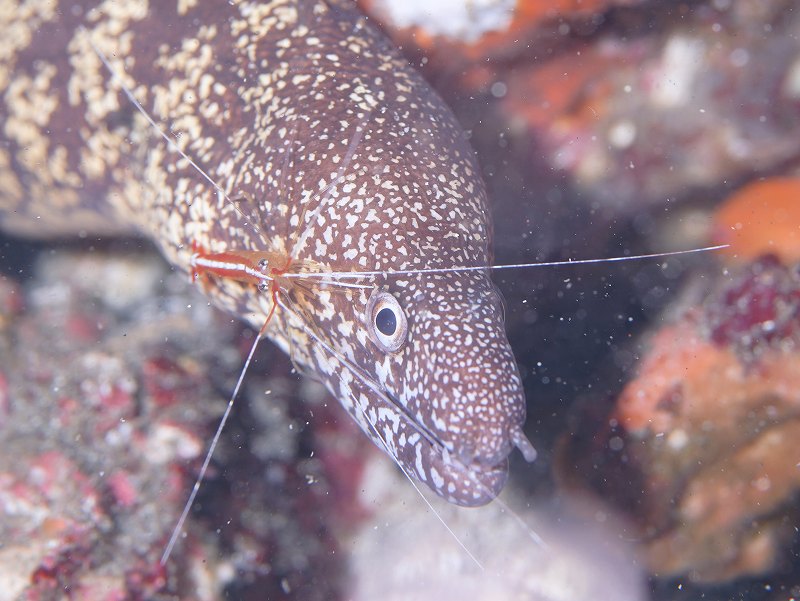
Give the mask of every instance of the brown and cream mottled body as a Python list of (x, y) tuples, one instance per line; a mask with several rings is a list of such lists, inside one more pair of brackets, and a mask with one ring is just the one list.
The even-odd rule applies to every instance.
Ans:
[[(391, 271), (486, 265), (489, 259), (490, 224), (485, 192), (474, 157), (457, 122), (441, 100), (347, 0), (275, 0), (267, 2), (113, 2), (5, 1), (0, 14), (0, 131), (0, 222), (6, 230), (40, 235), (137, 230), (153, 238), (173, 265), (190, 272), (193, 244), (213, 252), (258, 251), (285, 258), (292, 272), (380, 271), (384, 274), (345, 281), (334, 278), (280, 279), (278, 310), (266, 333), (328, 386), (369, 436), (396, 456), (406, 469), (450, 501), (470, 506), (493, 499), (506, 480), (507, 458), (513, 444), (524, 446), (520, 428), (525, 414), (521, 382), (505, 335), (500, 298), (486, 272), (395, 274)], [(250, 283), (208, 276), (206, 291), (215, 303), (261, 327), (273, 298)], [(120, 83), (104, 67), (93, 45), (107, 55), (114, 71), (181, 148), (225, 191), (219, 192), (162, 139), (122, 94)]]

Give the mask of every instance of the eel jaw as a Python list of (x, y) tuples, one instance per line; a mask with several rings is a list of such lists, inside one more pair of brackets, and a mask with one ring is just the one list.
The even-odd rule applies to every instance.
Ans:
[[(398, 428), (392, 441), (385, 441), (389, 447), (388, 451), (401, 466), (405, 473), (424, 483), (439, 496), (456, 505), (470, 507), (482, 506), (490, 502), (500, 493), (508, 479), (508, 461), (507, 456), (495, 463), (467, 462), (456, 456), (440, 438), (412, 415), (405, 408), (389, 391), (383, 390), (383, 398), (399, 418)], [(378, 446), (388, 446), (382, 440)]]
[(453, 456), (444, 449), (441, 453), (432, 458), (433, 465), (439, 468), (442, 474), (442, 486), (433, 489), (442, 497), (454, 504), (467, 507), (476, 507), (488, 504), (498, 496), (506, 484), (508, 477), (508, 459), (504, 459), (495, 465), (489, 466), (477, 463), (467, 464)]
[(473, 507), (487, 504), (500, 494), (508, 478), (508, 455), (514, 447), (518, 448), (528, 463), (534, 461), (538, 453), (525, 435), (520, 424), (516, 424), (509, 429), (509, 450), (495, 463), (488, 463), (477, 461), (467, 462), (453, 454), (441, 443), (431, 446), (432, 464), (446, 475), (443, 479), (460, 482), (460, 487), (447, 483), (439, 487), (432, 487), (440, 496), (457, 505)]
[(384, 389), (383, 395), (399, 416), (402, 424), (414, 431), (417, 435), (404, 438), (414, 449), (413, 463), (406, 449), (399, 448), (392, 454), (403, 463), (404, 471), (413, 475), (446, 500), (457, 505), (471, 507), (486, 505), (497, 497), (507, 482), (509, 466), (508, 456), (515, 447), (519, 449), (526, 461), (531, 462), (537, 458), (537, 452), (524, 433), (521, 422), (514, 423), (508, 428), (506, 443), (496, 454), (477, 458), (474, 453), (461, 454), (457, 452), (452, 443), (448, 443), (405, 408), (394, 395)]
[(506, 451), (498, 453), (493, 460), (474, 460), (457, 456), (454, 446), (445, 442), (434, 432), (418, 419), (386, 388), (357, 370), (353, 370), (357, 382), (364, 386), (361, 391), (369, 395), (371, 408), (363, 407), (356, 400), (357, 396), (350, 391), (348, 396), (354, 401), (345, 407), (373, 442), (392, 457), (407, 477), (416, 479), (424, 483), (439, 496), (452, 503), (460, 506), (473, 507), (485, 505), (498, 496), (508, 479), (508, 455), (515, 445), (530, 459), (536, 456), (532, 446), (525, 438), (519, 423), (509, 428)]

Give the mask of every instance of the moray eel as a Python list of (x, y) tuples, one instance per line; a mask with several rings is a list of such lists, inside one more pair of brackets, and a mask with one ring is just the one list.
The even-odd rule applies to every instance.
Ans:
[[(329, 277), (275, 277), (269, 291), (239, 279), (206, 273), (202, 287), (214, 303), (260, 328), (276, 300), (279, 305), (265, 333), (306, 371), (322, 381), (377, 445), (394, 456), (403, 469), (455, 504), (482, 505), (498, 495), (507, 477), (507, 457), (515, 445), (529, 456), (534, 452), (522, 433), (525, 406), (521, 380), (505, 333), (501, 300), (486, 271), (399, 274), (395, 271), (488, 265), (491, 229), (484, 184), (464, 133), (443, 101), (399, 55), (395, 47), (347, 0), (277, 0), (265, 2), (5, 0), (0, 17), (0, 224), (7, 232), (45, 236), (108, 234), (135, 230), (153, 239), (176, 269), (192, 272), (198, 246), (209, 256), (265, 256), (288, 274), (373, 271), (381, 273), (345, 280)], [(122, 93), (124, 84), (199, 169), (175, 151)], [(96, 49), (107, 56), (114, 74), (105, 68)]]

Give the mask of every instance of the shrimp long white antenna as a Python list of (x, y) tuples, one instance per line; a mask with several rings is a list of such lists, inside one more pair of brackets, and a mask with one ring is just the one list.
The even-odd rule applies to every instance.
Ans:
[(600, 258), (528, 263), (454, 267), (409, 269), (405, 270), (359, 271), (331, 272), (331, 271), (286, 273), (282, 277), (291, 278), (322, 278), (341, 279), (371, 277), (394, 275), (410, 275), (425, 274), (477, 272), (489, 270), (503, 270), (527, 268), (583, 265), (629, 261), (671, 257), (718, 250), (731, 246), (726, 244), (691, 249), (657, 253)]
[[(83, 28), (89, 44), (110, 74), (113, 80), (117, 82), (125, 95), (132, 104), (166, 143), (168, 147), (177, 153), (211, 185), (218, 195), (225, 199), (237, 214), (264, 240), (264, 234), (255, 222), (247, 217), (233, 198), (187, 153), (163, 130), (135, 96), (132, 90), (123, 80), (121, 76), (114, 68), (106, 55), (93, 41), (87, 30)], [(361, 116), (358, 122), (354, 133), (349, 142), (345, 157), (331, 182), (313, 197), (326, 196), (308, 220), (308, 227), (296, 240), (293, 245), (289, 256), (294, 257), (299, 246), (305, 242), (310, 233), (311, 225), (318, 215), (333, 189), (344, 180), (344, 175), (363, 136), (366, 124), (372, 111), (370, 109)], [(281, 175), (283, 181), (288, 160), (285, 158)], [(291, 148), (296, 132), (292, 130), (289, 146)]]
[[(550, 548), (539, 534), (534, 530), (502, 499), (497, 495), (492, 502), (500, 507), (502, 511), (513, 517), (521, 528), (535, 544), (546, 550)], [(451, 461), (451, 465), (457, 465), (476, 487), (487, 492), (488, 488), (475, 477), (473, 472), (465, 465), (459, 462), (455, 464), (450, 457), (448, 453), (444, 456)], [(535, 459), (536, 452), (530, 443), (523, 435), (520, 427), (518, 427), (521, 437), (525, 443), (517, 443), (524, 455), (527, 461), (531, 461)], [(528, 455), (532, 452), (531, 458), (530, 460)]]
[(355, 131), (351, 137), (348, 145), (344, 159), (335, 174), (333, 179), (320, 193), (320, 201), (315, 209), (309, 217), (305, 219), (306, 223), (305, 229), (296, 239), (289, 253), (290, 257), (295, 257), (299, 248), (306, 243), (307, 239), (312, 235), (314, 223), (323, 209), (327, 204), (335, 187), (343, 181), (345, 172), (349, 166), (352, 159), (364, 133), (365, 126), (371, 113), (371, 109), (363, 114), (356, 125)]
[(477, 566), (481, 571), (485, 570), (482, 564), (447, 523), (425, 495), (409, 473), (399, 460), (388, 444), (385, 438), (363, 410), (362, 412), (373, 433), (377, 436), (385, 450), (399, 468), (433, 514), (442, 525), (468, 556)]
[(237, 204), (219, 184), (185, 152), (177, 144), (156, 122), (135, 96), (132, 91), (113, 67), (105, 54), (93, 41), (87, 30), (83, 28), (90, 45), (110, 74), (113, 80), (117, 82), (125, 95), (132, 104), (148, 122), (153, 129), (164, 139), (170, 149), (176, 152), (194, 168), (230, 205), (237, 213), (244, 220), (259, 234), (264, 235), (256, 224), (246, 217)]
[(186, 502), (178, 521), (175, 526), (160, 559), (160, 564), (165, 565), (182, 531), (186, 520), (206, 474), (214, 451), (217, 446), (230, 415), (244, 379), (257, 347), (271, 317), (271, 312), (261, 329), (258, 333), (251, 347), (228, 403), (214, 435), (189, 497)]

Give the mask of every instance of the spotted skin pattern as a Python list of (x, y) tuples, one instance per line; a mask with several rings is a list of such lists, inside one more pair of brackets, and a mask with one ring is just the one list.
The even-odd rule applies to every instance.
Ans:
[[(458, 123), (442, 101), (348, 0), (276, 0), (265, 2), (1, 0), (0, 24), (0, 152), (0, 223), (5, 230), (41, 236), (138, 230), (153, 239), (173, 265), (189, 273), (193, 244), (209, 252), (263, 251), (285, 259), (289, 272), (384, 271), (486, 265), (489, 261), (490, 225), (485, 190), (472, 152)], [(333, 279), (276, 279), (278, 306), (266, 334), (330, 389), (370, 438), (398, 459), (404, 469), (453, 503), (476, 506), (490, 501), (504, 485), (513, 435), (524, 421), (524, 398), (520, 378), (504, 330), (501, 301), (486, 272), (382, 275), (353, 280), (354, 288)], [(202, 287), (214, 303), (261, 328), (274, 296), (231, 278), (207, 276)], [(390, 292), (408, 319), (408, 333), (398, 351), (387, 352), (376, 345), (366, 309), (375, 290)], [(179, 147), (225, 191), (218, 192), (187, 161), (165, 143), (121, 92), (123, 82)], [(103, 66), (93, 45), (108, 57), (116, 78)]]

